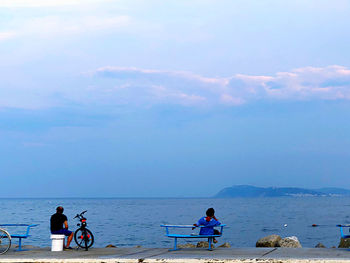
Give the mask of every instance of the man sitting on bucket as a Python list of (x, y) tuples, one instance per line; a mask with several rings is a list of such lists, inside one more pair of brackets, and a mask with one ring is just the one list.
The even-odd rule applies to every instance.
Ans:
[(66, 215), (63, 214), (64, 208), (60, 206), (56, 208), (56, 213), (51, 216), (50, 222), (50, 226), (51, 234), (60, 234), (64, 235), (68, 237), (67, 240), (66, 246), (64, 246), (64, 249), (72, 249), (70, 246), (73, 236), (73, 232), (68, 230), (68, 224)]

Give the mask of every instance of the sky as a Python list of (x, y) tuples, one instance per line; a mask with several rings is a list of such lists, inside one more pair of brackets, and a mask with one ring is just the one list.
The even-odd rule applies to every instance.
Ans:
[(0, 197), (205, 197), (212, 196), (225, 187), (241, 184), (260, 186), (289, 186), (310, 188), (327, 187), (339, 187), (350, 188), (350, 50), (350, 2), (346, 0), (219, 0), (0, 0), (0, 177), (2, 188)]

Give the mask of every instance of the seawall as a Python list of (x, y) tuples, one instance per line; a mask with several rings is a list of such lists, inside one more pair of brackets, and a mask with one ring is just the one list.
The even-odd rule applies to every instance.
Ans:
[(180, 263), (184, 262), (191, 263), (207, 263), (211, 262), (220, 263), (231, 263), (241, 262), (248, 263), (252, 262), (287, 263), (291, 262), (302, 263), (318, 263), (325, 262), (350, 263), (350, 251), (343, 249), (305, 248), (220, 248), (210, 251), (203, 249), (184, 249), (177, 251), (170, 251), (164, 248), (141, 248), (92, 248), (87, 251), (74, 249), (70, 251), (56, 252), (51, 252), (49, 248), (36, 248), (26, 251), (16, 252), (12, 250), (0, 256), (0, 262), (6, 262), (10, 263), (17, 262), (60, 262), (75, 263), (79, 262), (94, 263), (174, 263)]

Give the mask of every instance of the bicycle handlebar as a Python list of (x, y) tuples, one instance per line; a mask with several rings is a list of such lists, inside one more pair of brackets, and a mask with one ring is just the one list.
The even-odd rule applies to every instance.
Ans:
[(83, 214), (87, 212), (87, 210), (84, 211), (79, 214), (78, 214), (73, 218), (76, 219), (74, 218), (78, 218), (82, 217)]

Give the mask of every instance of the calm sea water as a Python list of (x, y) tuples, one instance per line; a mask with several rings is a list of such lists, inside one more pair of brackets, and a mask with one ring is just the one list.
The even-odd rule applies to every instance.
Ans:
[[(77, 220), (73, 218), (76, 213), (87, 210), (88, 227), (92, 230), (95, 236), (95, 247), (103, 247), (110, 243), (119, 246), (133, 246), (140, 245), (148, 247), (172, 247), (172, 240), (164, 236), (164, 229), (160, 228), (160, 224), (193, 224), (203, 215), (208, 207), (215, 207), (217, 219), (229, 226), (224, 231), (223, 237), (219, 239), (220, 243), (228, 242), (234, 247), (253, 247), (258, 239), (266, 235), (275, 234), (283, 236), (297, 236), (304, 247), (314, 247), (319, 241), (328, 246), (338, 245), (340, 234), (336, 224), (346, 223), (350, 225), (350, 198), (326, 197), (301, 197), (299, 198), (264, 198), (234, 199), (0, 199), (1, 214), (0, 223), (38, 223), (38, 227), (31, 230), (32, 237), (24, 241), (25, 245), (33, 245), (45, 247), (50, 245), (49, 218), (55, 211), (55, 206), (62, 205), (69, 220), (70, 229), (76, 229)], [(320, 227), (310, 227), (315, 223)], [(186, 241), (195, 242), (191, 239)]]

